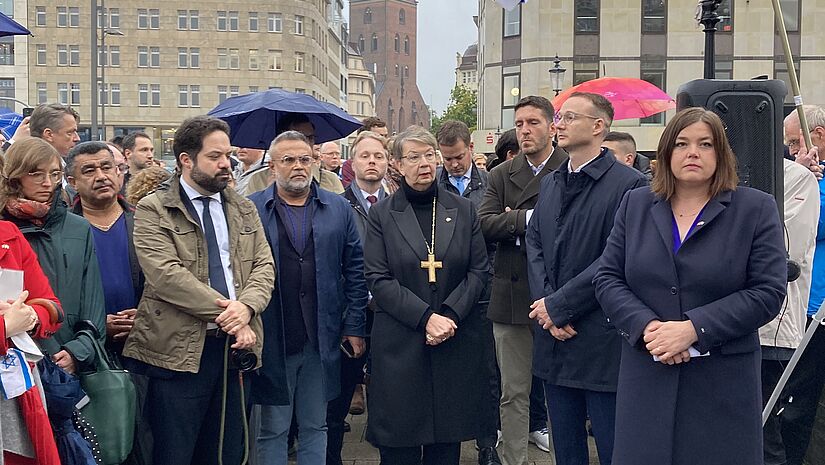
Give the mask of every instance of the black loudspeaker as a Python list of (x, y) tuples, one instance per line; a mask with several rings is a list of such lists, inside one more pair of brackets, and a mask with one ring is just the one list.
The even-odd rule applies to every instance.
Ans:
[(703, 107), (716, 113), (726, 126), (727, 136), (738, 161), (738, 172), (741, 185), (755, 188), (775, 196), (781, 216), (783, 208), (783, 104), (787, 89), (783, 80), (712, 80), (698, 79), (686, 83), (679, 87), (677, 97), (677, 111), (690, 107)]

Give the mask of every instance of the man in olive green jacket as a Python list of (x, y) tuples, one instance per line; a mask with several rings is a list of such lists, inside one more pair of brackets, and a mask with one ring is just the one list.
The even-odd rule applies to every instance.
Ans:
[[(236, 464), (241, 462), (244, 427), (241, 418), (243, 407), (237, 366), (224, 366), (224, 357), (229, 349), (247, 349), (256, 354), (260, 366), (263, 335), (260, 315), (269, 301), (274, 284), (274, 263), (261, 221), (253, 204), (226, 187), (230, 178), (228, 125), (217, 118), (199, 116), (184, 121), (175, 134), (174, 149), (180, 174), (138, 204), (135, 215), (134, 242), (137, 256), (146, 277), (144, 292), (138, 307), (134, 325), (122, 354), (137, 361), (133, 369), (143, 369), (150, 380), (146, 407), (154, 437), (153, 465), (218, 464), (218, 449), (223, 438), (223, 463)], [(225, 430), (221, 439), (222, 403), (225, 395)]]

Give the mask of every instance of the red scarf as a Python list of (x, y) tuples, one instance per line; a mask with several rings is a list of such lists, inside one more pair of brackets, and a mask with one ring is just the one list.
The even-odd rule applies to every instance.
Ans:
[(5, 208), (6, 212), (18, 219), (28, 220), (36, 226), (41, 227), (45, 224), (45, 218), (51, 209), (51, 204), (24, 199), (8, 199)]

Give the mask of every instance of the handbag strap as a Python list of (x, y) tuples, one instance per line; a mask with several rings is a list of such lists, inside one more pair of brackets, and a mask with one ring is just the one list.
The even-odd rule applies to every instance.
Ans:
[(113, 364), (108, 354), (99, 341), (89, 329), (85, 329), (77, 332), (76, 337), (84, 336), (89, 340), (95, 352), (96, 356), (95, 367), (97, 372), (112, 370)]

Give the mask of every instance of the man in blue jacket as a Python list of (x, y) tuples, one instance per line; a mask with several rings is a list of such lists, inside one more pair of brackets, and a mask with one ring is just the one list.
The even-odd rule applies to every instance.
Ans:
[(364, 352), (365, 316), (368, 294), (364, 277), (362, 245), (350, 204), (344, 198), (318, 188), (312, 177), (312, 147), (304, 135), (295, 131), (287, 131), (277, 136), (270, 146), (270, 169), (275, 179), (274, 184), (250, 197), (258, 209), (277, 266), (276, 285), (264, 319), (264, 345), (262, 374), (253, 384), (253, 399), (261, 405), (261, 429), (257, 443), (259, 462), (271, 465), (287, 465), (287, 441), (293, 410), (297, 414), (298, 434), (297, 464), (302, 465), (320, 465), (325, 463), (327, 435), (326, 416), (328, 403), (340, 394), (341, 343), (349, 343), (356, 358)]

